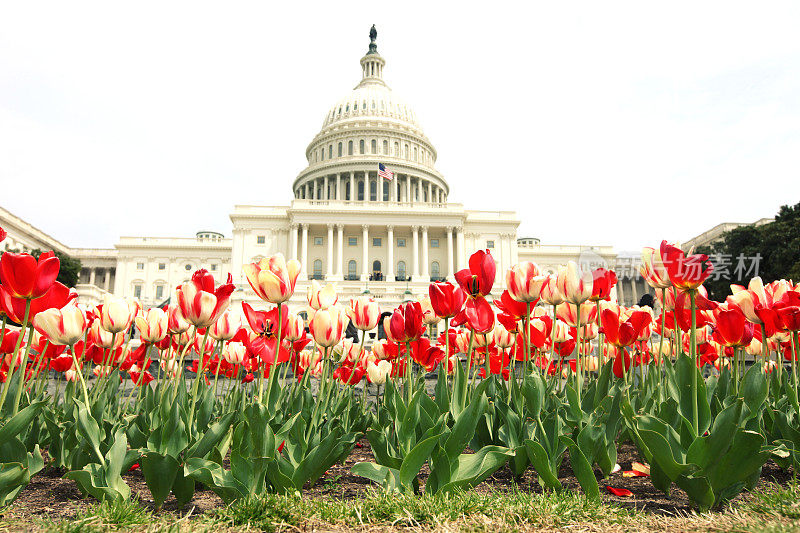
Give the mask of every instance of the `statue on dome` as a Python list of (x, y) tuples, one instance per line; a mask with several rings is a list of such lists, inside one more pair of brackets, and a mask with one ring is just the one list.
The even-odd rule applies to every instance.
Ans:
[(376, 46), (377, 31), (374, 23), (371, 27), (369, 34), (370, 39), (369, 52), (367, 53), (377, 53), (377, 44)]

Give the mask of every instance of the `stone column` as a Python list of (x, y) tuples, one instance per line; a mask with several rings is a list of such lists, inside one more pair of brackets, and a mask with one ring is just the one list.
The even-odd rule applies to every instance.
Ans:
[(456, 239), (456, 266), (457, 270), (463, 270), (465, 263), (464, 235), (463, 226), (462, 228), (457, 228)]
[(369, 277), (369, 268), (368, 264), (369, 258), (369, 224), (362, 224), (362, 268), (361, 281), (368, 281)]
[(508, 268), (505, 262), (504, 244), (505, 238), (505, 234), (501, 233), (499, 235), (499, 241), (497, 244), (497, 254), (496, 261), (497, 265), (496, 270), (496, 278), (495, 283), (502, 286), (505, 277), (504, 274), (504, 268)]
[(328, 183), (328, 175), (325, 175), (323, 179), (323, 191), (321, 199), (325, 200), (329, 200)]
[(309, 182), (306, 182), (304, 186), (305, 191), (304, 198), (305, 199), (309, 199), (310, 197), (309, 186)]
[(417, 281), (419, 278), (419, 226), (414, 225), (416, 226), (412, 226), (412, 281)]
[(387, 225), (387, 246), (388, 244), (387, 253), (387, 264), (385, 277), (386, 281), (394, 281), (394, 257), (393, 253), (394, 241), (393, 225)]
[(357, 194), (355, 180), (355, 173), (351, 171), (349, 174), (350, 186), (350, 201), (355, 201), (357, 198)]
[(326, 246), (327, 244), (326, 267), (326, 279), (330, 279), (333, 275), (334, 271), (333, 266), (333, 235), (334, 223), (327, 223), (327, 239)]
[(343, 278), (343, 232), (344, 224), (337, 224), (337, 269), (336, 273), (337, 279), (342, 280)]
[[(636, 286), (636, 282), (635, 278), (631, 278), (630, 283), (631, 286), (633, 299), (631, 305), (635, 305), (638, 304), (639, 297), (638, 295), (638, 291)], [(691, 317), (691, 312), (690, 315)]]
[(377, 186), (376, 187), (376, 199), (379, 203), (383, 201), (383, 196), (384, 184), (385, 178), (376, 175)]
[(428, 249), (429, 245), (428, 230), (428, 226), (422, 226), (422, 275), (425, 281), (429, 281), (430, 276), (429, 273), (429, 256)]
[[(96, 281), (96, 271), (94, 267), (93, 266), (90, 270), (89, 283), (91, 285), (95, 285)], [(10, 363), (9, 366), (10, 368)]]
[(297, 251), (298, 237), (298, 224), (294, 223), (291, 226), (291, 245), (289, 257), (291, 259), (297, 259), (298, 257)]
[(428, 204), (433, 203), (432, 190), (432, 185), (430, 181), (428, 181), (427, 184), (427, 200)]
[(616, 293), (617, 301), (620, 305), (625, 305), (623, 285), (623, 281), (621, 278), (618, 283), (617, 283), (615, 287), (617, 294)]
[(106, 268), (105, 270), (104, 268), (104, 275), (103, 288), (105, 291), (109, 291), (110, 281), (110, 269)]
[(411, 188), (411, 176), (407, 175), (406, 176), (406, 202), (408, 203), (412, 203)]
[(336, 182), (335, 199), (338, 200), (342, 200), (341, 187), (341, 174), (337, 172), (336, 177)]
[(453, 250), (453, 227), (449, 226), (446, 229), (447, 253), (447, 271), (446, 273), (448, 280), (453, 280), (454, 275)]
[(308, 257), (308, 224), (302, 224), (301, 249), (301, 273), (300, 275), (302, 279), (307, 279), (308, 273), (307, 265)]

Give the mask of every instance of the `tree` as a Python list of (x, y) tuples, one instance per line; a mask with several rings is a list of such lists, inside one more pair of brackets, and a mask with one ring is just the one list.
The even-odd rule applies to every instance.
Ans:
[[(82, 265), (81, 261), (58, 251), (54, 251), (55, 256), (60, 260), (60, 268), (57, 281), (71, 288), (77, 284)], [(44, 251), (38, 249), (34, 249), (29, 254), (38, 259)], [(8, 250), (11, 252), (18, 253), (16, 250)]]
[(742, 226), (724, 233), (720, 239), (708, 246), (698, 248), (698, 252), (708, 254), (714, 263), (716, 271), (706, 283), (706, 287), (713, 299), (720, 301), (730, 294), (730, 284), (747, 285), (750, 278), (758, 275), (767, 283), (780, 279), (790, 279), (796, 282), (800, 281), (800, 202), (793, 206), (785, 205), (781, 207), (773, 222), (759, 226), (751, 225)]

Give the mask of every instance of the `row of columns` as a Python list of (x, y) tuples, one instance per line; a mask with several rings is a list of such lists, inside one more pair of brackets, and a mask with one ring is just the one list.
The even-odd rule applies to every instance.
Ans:
[[(326, 259), (326, 279), (343, 279), (343, 252), (344, 224), (327, 223)], [(429, 278), (428, 226), (413, 225), (412, 229), (412, 281)], [(301, 262), (301, 277), (305, 279), (308, 275), (308, 241), (309, 223), (291, 224), (291, 256)], [(455, 267), (460, 270), (464, 267), (464, 235), (462, 229), (449, 226), (446, 229), (447, 266), (446, 275), (451, 279), (455, 271), (453, 256), (454, 236), (455, 232)], [(369, 224), (362, 224), (362, 266), (360, 276), (361, 281), (368, 280), (370, 267), (369, 254), (371, 248)], [(395, 242), (393, 225), (386, 225), (387, 235), (387, 261), (385, 277), (388, 281), (395, 276), (394, 252)], [(336, 249), (336, 261), (334, 262), (333, 236), (334, 226), (337, 230)], [(422, 268), (420, 268), (420, 232), (423, 243), (422, 250)], [(298, 256), (298, 232), (300, 236), (300, 252)], [(336, 264), (336, 271), (332, 269)]]
[[(102, 268), (98, 270), (103, 272), (103, 282), (102, 288), (106, 291), (110, 290), (111, 268)], [(89, 284), (100, 287), (97, 284), (97, 278), (96, 274), (98, 269), (94, 268), (89, 268)]]
[(364, 183), (363, 195), (364, 201), (371, 201), (371, 183), (376, 180), (376, 201), (383, 201), (384, 195), (384, 186), (388, 187), (388, 200), (415, 203), (446, 203), (446, 193), (442, 188), (430, 181), (406, 175), (395, 175), (394, 180), (390, 181), (379, 177), (376, 172), (364, 172), (364, 177), (357, 178), (355, 172), (347, 172), (309, 180), (296, 190), (296, 197), (314, 200), (346, 200), (345, 180), (349, 180), (350, 188), (350, 196), (348, 201), (356, 201), (358, 193), (356, 188), (358, 183)]

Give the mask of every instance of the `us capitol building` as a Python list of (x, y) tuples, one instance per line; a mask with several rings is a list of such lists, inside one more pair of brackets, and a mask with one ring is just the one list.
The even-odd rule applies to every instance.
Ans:
[[(361, 81), (325, 113), (322, 127), (306, 148), (307, 165), (292, 182), (293, 200), (288, 206), (235, 205), (231, 214), (232, 232), (230, 239), (216, 231), (199, 231), (194, 238), (124, 237), (111, 249), (72, 249), (0, 207), (0, 224), (9, 234), (3, 248), (10, 250), (53, 249), (81, 260), (82, 268), (77, 288), (81, 301), (98, 303), (106, 292), (138, 298), (146, 306), (161, 305), (170, 297), (175, 286), (187, 280), (197, 268), (206, 268), (221, 282), (230, 271), (239, 290), (234, 295), (239, 300), (258, 301), (242, 273), (242, 266), (279, 252), (301, 261), (302, 269), (292, 303), (305, 305), (306, 286), (314, 279), (337, 284), (342, 301), (369, 291), (385, 312), (405, 300), (425, 295), (430, 281), (453, 280), (453, 272), (466, 267), (469, 255), (479, 249), (490, 249), (498, 265), (495, 298), (504, 290), (506, 269), (520, 261), (535, 261), (546, 273), (573, 259), (617, 269), (621, 279), (617, 293), (621, 302), (631, 304), (649, 289), (638, 275), (635, 255), (617, 255), (611, 246), (569, 246), (541, 244), (538, 239), (521, 237), (517, 233), (520, 220), (514, 211), (483, 211), (466, 209), (462, 204), (449, 202), (450, 184), (436, 168), (437, 150), (426, 136), (414, 112), (392, 92), (384, 79), (385, 59), (378, 53), (373, 26), (368, 53), (360, 59)], [(378, 175), (380, 163), (394, 174), (391, 180)]]

